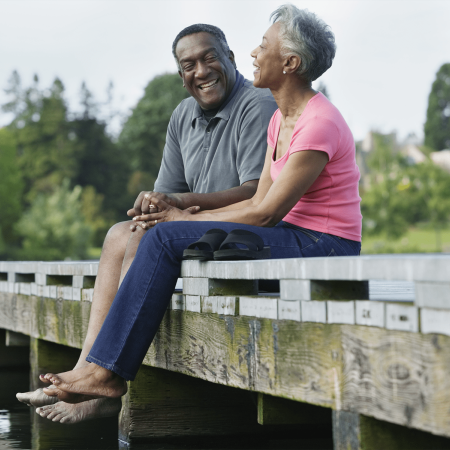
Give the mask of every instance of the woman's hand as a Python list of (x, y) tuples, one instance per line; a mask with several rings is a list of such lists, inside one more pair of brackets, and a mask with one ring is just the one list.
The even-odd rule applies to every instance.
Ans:
[(148, 222), (137, 219), (138, 216), (141, 217), (162, 211), (154, 205), (156, 199), (161, 199), (167, 204), (174, 207), (182, 208), (182, 203), (180, 198), (175, 194), (169, 195), (157, 192), (149, 191), (143, 191), (138, 195), (133, 208), (127, 211), (127, 215), (133, 218), (134, 223), (130, 226), (130, 230), (133, 232), (139, 227), (145, 230), (152, 228), (154, 226), (154, 222)]
[(193, 214), (194, 214), (200, 210), (200, 206), (193, 206), (183, 210), (181, 210), (165, 202), (162, 198), (152, 197), (152, 204), (158, 212), (152, 212), (149, 214), (140, 215), (133, 217), (133, 221), (139, 222), (139, 225), (144, 229), (148, 229), (156, 225), (157, 223), (173, 221), (189, 221)]

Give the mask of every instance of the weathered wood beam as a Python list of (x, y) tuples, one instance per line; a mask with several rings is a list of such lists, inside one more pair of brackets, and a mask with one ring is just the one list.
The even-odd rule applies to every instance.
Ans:
[(123, 407), (120, 415), (119, 426), (119, 437), (123, 442), (134, 443), (152, 438), (165, 438), (171, 436), (240, 435), (255, 434), (259, 432), (261, 428), (257, 423), (257, 408), (249, 393), (245, 391), (207, 382), (197, 378), (187, 377), (178, 373), (151, 367), (142, 366), (135, 380), (128, 383), (128, 393), (123, 398)]
[[(350, 411), (394, 423), (450, 437), (450, 415), (448, 409), (450, 402), (450, 337), (436, 334), (424, 334), (355, 325), (321, 324), (191, 312), (171, 310), (167, 312), (155, 339), (146, 356), (144, 364), (185, 374), (211, 382), (331, 408), (338, 411)], [(90, 306), (88, 302), (60, 301), (1, 293), (0, 326), (54, 342), (80, 348), (86, 331)]]
[(333, 434), (334, 450), (446, 450), (450, 450), (450, 439), (443, 437), (434, 435), (406, 427), (386, 422), (355, 413), (340, 411), (333, 411)]
[(29, 347), (30, 345), (30, 337), (27, 335), (8, 330), (6, 330), (5, 343), (6, 347)]
[[(28, 367), (29, 361), (29, 347), (12, 347), (6, 346), (6, 335), (8, 331), (4, 329), (3, 330), (0, 324), (0, 369), (15, 367)], [(29, 342), (29, 336), (28, 339)]]
[(258, 423), (261, 425), (282, 425), (305, 424), (327, 424), (331, 426), (331, 411), (330, 409), (277, 397), (264, 394), (258, 392)]

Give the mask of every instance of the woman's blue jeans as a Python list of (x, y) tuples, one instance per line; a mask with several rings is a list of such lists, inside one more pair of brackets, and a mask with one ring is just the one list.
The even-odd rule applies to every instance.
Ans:
[(183, 251), (190, 244), (196, 241), (209, 229), (220, 228), (227, 232), (237, 229), (244, 229), (257, 233), (271, 249), (272, 259), (324, 256), (336, 256), (359, 255), (361, 243), (302, 228), (283, 222), (272, 228), (266, 228), (233, 223), (213, 222), (170, 222), (159, 224), (147, 232), (141, 241), (135, 259), (122, 283), (96, 340), (86, 360), (108, 369), (128, 380), (133, 380), (156, 333), (172, 296), (177, 279), (180, 273)]

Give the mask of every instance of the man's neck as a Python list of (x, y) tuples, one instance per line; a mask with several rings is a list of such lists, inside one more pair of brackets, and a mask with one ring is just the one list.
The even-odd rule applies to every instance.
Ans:
[(203, 108), (202, 111), (204, 117), (208, 122), (217, 114), (221, 107), (220, 105), (219, 107), (212, 109), (205, 110)]

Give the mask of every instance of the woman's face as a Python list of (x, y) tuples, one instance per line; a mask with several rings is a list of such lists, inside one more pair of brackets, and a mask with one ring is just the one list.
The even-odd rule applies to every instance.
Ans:
[(283, 76), (283, 59), (281, 56), (281, 49), (279, 37), (279, 31), (280, 25), (277, 21), (268, 29), (263, 37), (261, 44), (250, 53), (254, 60), (253, 64), (255, 68), (253, 86), (260, 88), (275, 88)]

